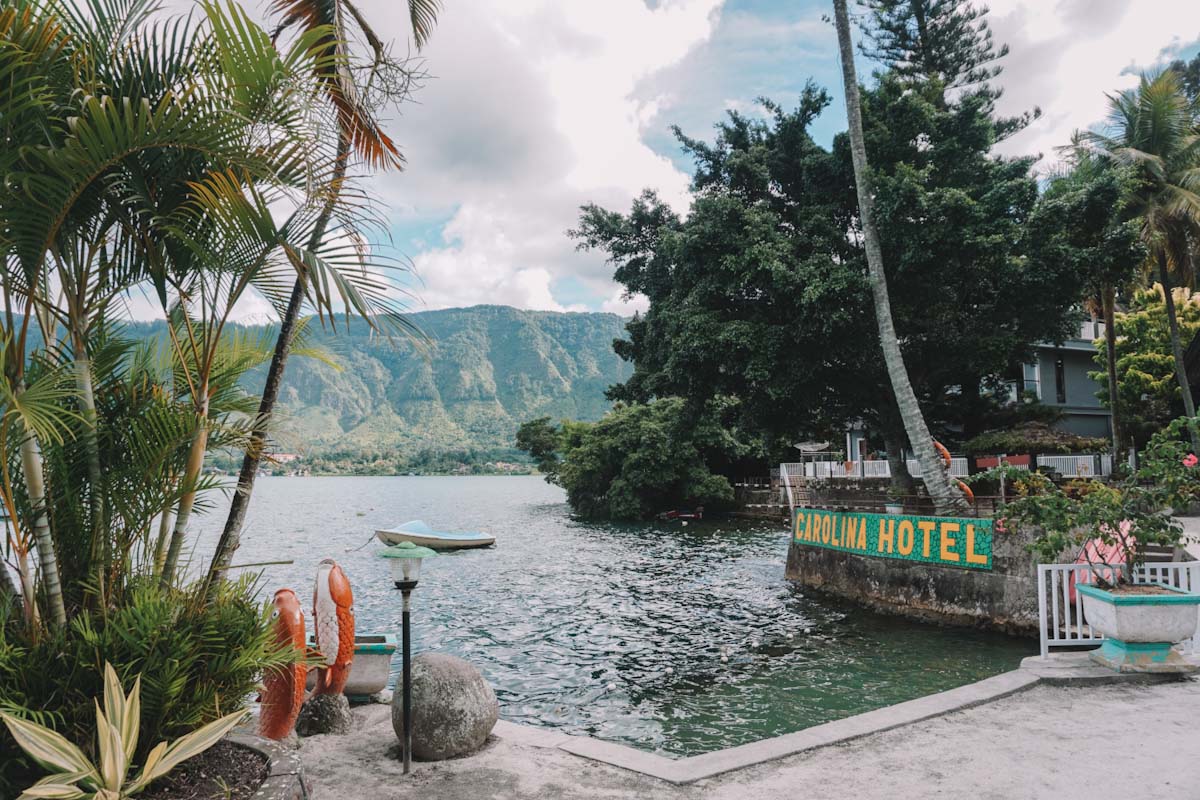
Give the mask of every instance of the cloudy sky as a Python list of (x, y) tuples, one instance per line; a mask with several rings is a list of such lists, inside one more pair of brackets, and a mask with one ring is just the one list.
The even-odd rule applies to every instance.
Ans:
[[(493, 302), (538, 309), (630, 311), (601, 256), (577, 253), (565, 231), (576, 223), (579, 205), (590, 201), (621, 211), (642, 188), (655, 188), (681, 210), (686, 209), (689, 165), (680, 155), (668, 129), (677, 123), (692, 135), (709, 137), (713, 123), (729, 108), (750, 109), (759, 95), (790, 105), (810, 77), (829, 89), (835, 100), (814, 131), (826, 144), (844, 124), (834, 30), (822, 17), (831, 10), (828, 0), (447, 0), (433, 39), (423, 53), (431, 78), (413, 103), (389, 115), (389, 129), (409, 160), (404, 173), (377, 176), (372, 187), (387, 205), (396, 247), (412, 261), (420, 278), (412, 311)], [(1009, 43), (1001, 111), (1012, 114), (1039, 105), (1043, 119), (1004, 144), (1004, 153), (1044, 153), (1049, 159), (1075, 128), (1091, 126), (1104, 117), (1106, 92), (1132, 85), (1137, 72), (1200, 50), (1200, 2), (1188, 0), (991, 0), (991, 23), (998, 41)], [(363, 0), (359, 5), (382, 32), (402, 43), (409, 30), (397, 0)]]

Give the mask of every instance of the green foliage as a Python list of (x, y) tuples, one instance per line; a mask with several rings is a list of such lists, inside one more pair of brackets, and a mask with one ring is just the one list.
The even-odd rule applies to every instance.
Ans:
[(995, 50), (991, 31), (985, 19), (988, 9), (957, 0), (864, 0), (871, 13), (865, 31), (870, 47), (863, 47), (867, 56), (884, 64), (904, 78), (937, 80), (949, 87), (971, 86), (995, 77), (1002, 71), (994, 62), (1008, 54), (1007, 45)]
[[(162, 588), (158, 581), (147, 579), (134, 582), (120, 608), (77, 616), (68, 628), (31, 638), (11, 616), (0, 629), (0, 709), (50, 727), (74, 743), (88, 743), (96, 724), (92, 700), (103, 692), (102, 665), (111, 663), (125, 684), (141, 674), (141, 736), (132, 763), (143, 764), (156, 742), (179, 737), (238, 709), (257, 686), (262, 671), (296, 657), (275, 644), (266, 607), (257, 599), (256, 586), (248, 579), (220, 585), (207, 604), (201, 602), (201, 586), (180, 590)], [(33, 766), (20, 755), (13, 741), (0, 731), (0, 797), (10, 797), (33, 781)]]
[[(1156, 283), (1151, 288), (1134, 292), (1129, 302), (1128, 311), (1115, 314), (1118, 401), (1125, 429), (1140, 447), (1170, 421), (1182, 415), (1184, 407), (1175, 371), (1169, 328), (1161, 285)], [(1175, 288), (1173, 293), (1181, 340), (1188, 343), (1200, 330), (1200, 295), (1183, 288)], [(1101, 369), (1089, 374), (1104, 388), (1097, 394), (1108, 404), (1108, 378), (1103, 353), (1097, 353), (1096, 360)]]
[[(1039, 534), (1030, 547), (1043, 562), (1056, 562), (1069, 548), (1082, 548), (1089, 540), (1096, 539), (1120, 549), (1129, 568), (1134, 569), (1145, 562), (1145, 547), (1153, 545), (1177, 545), (1183, 530), (1168, 510), (1184, 505), (1200, 497), (1200, 468), (1184, 436), (1194, 420), (1179, 418), (1153, 437), (1143, 452), (1139, 469), (1125, 479), (1110, 485), (1094, 480), (1073, 482), (1070, 486), (1020, 497), (1006, 507), (1006, 524), (1035, 527)], [(1102, 584), (1109, 583), (1098, 573), (1095, 578)]]
[(95, 702), (97, 755), (94, 763), (76, 746), (52, 729), (1, 711), (0, 715), (12, 736), (29, 757), (53, 774), (38, 781), (21, 795), (20, 800), (32, 800), (39, 797), (65, 800), (127, 800), (183, 762), (200, 754), (215, 744), (245, 716), (245, 712), (238, 711), (209, 723), (171, 743), (160, 742), (150, 751), (140, 774), (133, 778), (131, 767), (141, 733), (142, 709), (140, 699), (141, 675), (136, 680), (128, 696), (124, 693), (113, 667), (107, 662), (104, 666), (104, 708)]
[(1040, 472), (1007, 464), (1000, 465), (971, 475), (963, 479), (966, 484), (970, 486), (977, 495), (1001, 496), (1001, 487), (1003, 487), (1003, 497), (1013, 496), (1022, 497), (1032, 495), (1039, 495), (1053, 492), (1055, 488), (1053, 482), (1045, 475)]
[(1080, 436), (1053, 428), (1046, 424), (1030, 421), (1005, 430), (986, 431), (964, 443), (964, 450), (970, 455), (1079, 453), (1086, 452), (1098, 452), (1106, 450), (1106, 440)]
[[(698, 194), (686, 218), (680, 218), (650, 192), (640, 197), (624, 215), (587, 205), (573, 234), (584, 248), (604, 251), (626, 290), (649, 297), (649, 312), (631, 321), (617, 352), (634, 363), (634, 376), (609, 394), (627, 402), (678, 395), (696, 404), (718, 395), (738, 398), (742, 428), (762, 436), (780, 453), (797, 438), (822, 437), (858, 419), (886, 440), (903, 443), (902, 426), (887, 387), (861, 248), (847, 230), (857, 230), (857, 211), (848, 144), (840, 134), (829, 151), (812, 139), (810, 126), (830, 101), (826, 92), (809, 85), (791, 112), (765, 101), (765, 120), (730, 112), (711, 143), (676, 134), (697, 165), (692, 185)], [(969, 436), (982, 429), (996, 405), (987, 400), (993, 376), (1012, 374), (1038, 341), (1064, 339), (1075, 322), (1080, 264), (1037, 257), (1023, 228), (1039, 197), (1028, 159), (1005, 159), (991, 155), (1002, 126), (987, 92), (969, 92), (948, 103), (938, 82), (902, 82), (889, 73), (863, 95), (864, 120), (892, 307), (915, 389), (934, 434), (953, 442), (953, 431), (964, 428)]]
[(679, 398), (666, 398), (645, 404), (619, 405), (597, 423), (566, 422), (557, 427), (543, 417), (521, 426), (520, 441), (545, 467), (547, 481), (565, 487), (571, 508), (586, 518), (625, 520), (646, 519), (673, 508), (703, 506), (710, 510), (728, 507), (733, 502), (733, 490), (727, 478), (713, 472), (712, 465), (726, 464), (744, 455), (749, 448), (730, 433), (721, 417), (730, 404), (715, 402), (698, 413)]

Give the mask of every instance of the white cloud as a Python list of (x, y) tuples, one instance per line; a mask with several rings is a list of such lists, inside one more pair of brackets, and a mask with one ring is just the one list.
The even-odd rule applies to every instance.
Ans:
[[(620, 209), (647, 186), (681, 209), (688, 205), (688, 176), (646, 144), (642, 136), (668, 98), (636, 96), (639, 81), (676, 63), (711, 35), (723, 0), (666, 0), (652, 9), (641, 0), (507, 0), (458, 0), (446, 6), (425, 57), (433, 78), (391, 126), (410, 164), (403, 174), (374, 178), (375, 188), (392, 208), (393, 220), (402, 227), (409, 216), (449, 215), (440, 241), (411, 254), (422, 285), (416, 289), (424, 309), (489, 301), (534, 308), (574, 307), (576, 303), (556, 300), (555, 283), (568, 277), (598, 290), (596, 299), (614, 293), (610, 269), (597, 254), (578, 253), (565, 231), (577, 224), (579, 206), (590, 201)], [(403, 36), (402, 6), (374, 0), (363, 9), (386, 36)]]
[(1163, 67), (1178, 50), (1200, 40), (1200, 4), (1192, 0), (1158, 0), (1134, 3), (1123, 0), (991, 0), (989, 18), (997, 41), (1008, 43), (1012, 52), (1003, 62), (1005, 69), (999, 83), (1006, 89), (998, 108), (1003, 113), (1015, 114), (1039, 105), (1043, 111), (1042, 118), (1000, 146), (999, 151), (1010, 154), (1041, 153), (1045, 158), (1041, 168), (1058, 160), (1054, 148), (1069, 143), (1072, 131), (1101, 123), (1107, 112), (1106, 94), (1136, 85), (1140, 71)]

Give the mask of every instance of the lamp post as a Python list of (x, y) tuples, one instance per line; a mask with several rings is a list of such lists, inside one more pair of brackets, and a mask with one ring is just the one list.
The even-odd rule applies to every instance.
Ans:
[(402, 614), (402, 704), (404, 739), (402, 744), (403, 756), (403, 774), (409, 774), (411, 762), (412, 717), (411, 702), (410, 613), (410, 597), (418, 582), (422, 560), (437, 554), (432, 550), (405, 540), (382, 551), (381, 557), (388, 558), (395, 587), (400, 590), (403, 598)]

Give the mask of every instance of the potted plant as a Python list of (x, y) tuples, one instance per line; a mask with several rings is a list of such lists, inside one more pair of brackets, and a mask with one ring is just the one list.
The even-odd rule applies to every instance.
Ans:
[(1169, 585), (1138, 580), (1148, 546), (1179, 544), (1182, 527), (1171, 516), (1172, 509), (1200, 495), (1200, 459), (1189, 451), (1183, 439), (1185, 425), (1199, 421), (1180, 418), (1151, 439), (1138, 472), (1112, 485), (1096, 481), (1080, 481), (1050, 492), (1018, 498), (1005, 509), (1009, 524), (1036, 526), (1040, 533), (1030, 546), (1046, 562), (1058, 561), (1062, 552), (1078, 552), (1078, 560), (1088, 566), (1091, 581), (1077, 584), (1087, 622), (1107, 639), (1090, 657), (1100, 663), (1123, 672), (1186, 672), (1195, 671), (1171, 646), (1195, 635), (1200, 595)]
[(893, 486), (888, 488), (887, 493), (887, 499), (885, 503), (885, 511), (889, 514), (904, 514), (904, 500), (905, 494), (903, 490)]

